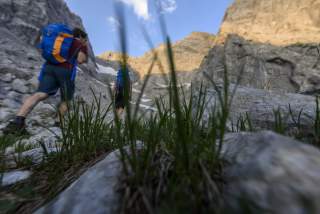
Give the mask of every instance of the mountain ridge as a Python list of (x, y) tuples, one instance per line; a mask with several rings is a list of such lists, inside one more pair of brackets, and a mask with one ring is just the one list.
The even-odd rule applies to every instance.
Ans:
[(229, 34), (236, 34), (244, 38), (255, 42), (266, 43), (279, 46), (285, 46), (300, 43), (316, 43), (320, 42), (320, 0), (306, 0), (302, 1), (296, 0), (235, 0), (233, 4), (227, 9), (216, 40), (217, 44), (224, 42)]
[[(204, 57), (214, 45), (215, 37), (213, 34), (202, 32), (193, 32), (184, 38), (172, 44), (172, 45), (176, 66), (177, 71), (185, 72), (189, 72), (198, 69)], [(159, 59), (162, 64), (164, 68), (164, 72), (168, 74), (169, 68), (167, 60), (166, 48), (164, 44), (161, 44), (153, 50), (148, 51), (143, 55), (139, 57), (134, 57), (128, 56), (128, 64), (143, 77), (143, 76), (147, 74), (150, 65), (151, 65), (153, 58), (153, 51), (156, 51), (158, 53)], [(116, 52), (108, 51), (96, 57), (104, 60), (111, 61), (118, 61), (121, 59), (122, 55)], [(156, 64), (152, 73), (162, 73), (160, 68)]]

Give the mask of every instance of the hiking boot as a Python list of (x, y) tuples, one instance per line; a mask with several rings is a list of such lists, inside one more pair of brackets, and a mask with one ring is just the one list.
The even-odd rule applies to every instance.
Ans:
[(55, 120), (53, 125), (54, 127), (58, 127), (61, 128), (61, 122), (57, 120)]
[(20, 135), (18, 136), (24, 135), (28, 135), (24, 121), (25, 120), (18, 117), (17, 118), (9, 123), (3, 130), (3, 134), (6, 135)]

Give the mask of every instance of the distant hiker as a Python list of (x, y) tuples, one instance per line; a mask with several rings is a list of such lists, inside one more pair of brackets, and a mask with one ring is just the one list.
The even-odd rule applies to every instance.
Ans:
[(126, 69), (122, 68), (125, 67), (122, 65), (119, 70), (118, 70), (116, 79), (114, 85), (114, 90), (115, 106), (117, 115), (120, 117), (126, 106), (125, 95), (125, 88), (126, 90), (125, 80), (127, 80), (128, 86), (128, 103), (129, 101), (131, 96), (132, 88), (130, 73), (127, 67)]
[(76, 74), (77, 64), (81, 64), (87, 62), (88, 49), (87, 46), (87, 34), (79, 28), (74, 28), (72, 31), (68, 26), (61, 24), (50, 24), (43, 29), (41, 38), (40, 47), (42, 51), (42, 56), (46, 61), (44, 64), (39, 76), (39, 85), (37, 90), (34, 94), (27, 98), (18, 112), (14, 120), (5, 128), (4, 133), (20, 132), (25, 131), (25, 118), (39, 102), (57, 93), (58, 89), (60, 89), (61, 101), (59, 105), (59, 113), (62, 118), (67, 110), (67, 102), (73, 98), (75, 87), (74, 83)]

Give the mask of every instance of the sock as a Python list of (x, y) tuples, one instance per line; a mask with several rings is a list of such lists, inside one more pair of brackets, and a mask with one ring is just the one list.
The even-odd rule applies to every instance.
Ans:
[(21, 116), (16, 116), (15, 121), (15, 123), (20, 124), (24, 124), (25, 122), (25, 117)]

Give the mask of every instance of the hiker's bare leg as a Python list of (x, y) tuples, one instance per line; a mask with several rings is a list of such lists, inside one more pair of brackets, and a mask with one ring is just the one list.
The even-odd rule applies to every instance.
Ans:
[(58, 118), (57, 118), (59, 122), (59, 118), (62, 118), (63, 118), (68, 109), (68, 103), (65, 101), (61, 101), (63, 102), (60, 102), (58, 109), (58, 114), (57, 116)]
[(118, 117), (120, 118), (121, 115), (124, 110), (124, 108), (117, 108), (116, 111)]
[(41, 92), (36, 92), (36, 93), (27, 98), (21, 107), (17, 114), (17, 116), (19, 116), (26, 117), (39, 102), (47, 98), (48, 98), (48, 94)]

